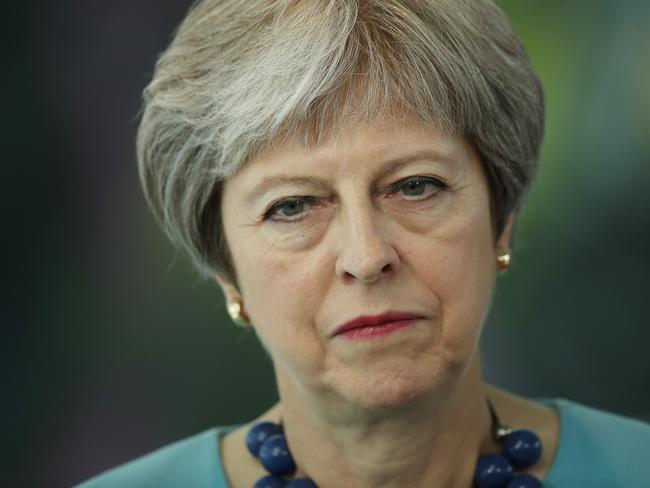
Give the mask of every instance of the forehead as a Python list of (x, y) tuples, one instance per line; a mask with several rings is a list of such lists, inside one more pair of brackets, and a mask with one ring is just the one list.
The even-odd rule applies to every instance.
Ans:
[(349, 121), (337, 131), (317, 141), (310, 141), (297, 137), (279, 137), (255, 153), (242, 168), (242, 173), (258, 172), (267, 173), (285, 169), (305, 170), (308, 165), (322, 169), (324, 165), (335, 163), (338, 167), (350, 165), (371, 165), (397, 159), (420, 155), (443, 162), (451, 162), (468, 158), (473, 151), (465, 137), (448, 133), (434, 123), (424, 123), (413, 117), (398, 117), (376, 119), (369, 121)]

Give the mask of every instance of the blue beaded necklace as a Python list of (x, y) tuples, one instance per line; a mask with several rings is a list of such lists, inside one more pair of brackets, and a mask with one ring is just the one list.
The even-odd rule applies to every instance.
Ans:
[[(501, 423), (491, 402), (487, 400), (492, 420), (492, 438), (502, 446), (502, 452), (487, 454), (479, 457), (474, 474), (474, 488), (542, 488), (542, 483), (535, 477), (528, 474), (515, 474), (513, 470), (527, 468), (537, 463), (541, 456), (542, 446), (539, 437), (530, 430), (522, 429), (513, 430)], [(254, 425), (247, 434), (246, 445), (251, 454), (260, 460), (262, 464), (270, 474), (260, 478), (252, 488), (318, 488), (316, 484), (308, 478), (284, 479), (296, 472), (296, 465), (284, 434), (282, 425), (271, 422), (261, 422)]]

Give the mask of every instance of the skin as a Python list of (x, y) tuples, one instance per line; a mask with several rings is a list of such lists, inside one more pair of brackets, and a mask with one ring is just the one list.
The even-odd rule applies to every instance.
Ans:
[[(308, 150), (295, 145), (276, 146), (256, 157), (225, 183), (222, 202), (223, 225), (239, 281), (239, 288), (218, 277), (228, 301), (241, 301), (263, 345), (272, 357), (281, 403), (261, 417), (283, 421), (288, 440), (300, 471), (324, 487), (470, 487), (477, 456), (498, 450), (489, 436), (490, 419), (485, 401), (486, 389), (481, 376), (478, 346), (482, 325), (488, 312), (496, 271), (496, 255), (508, 250), (513, 216), (500, 236), (495, 236), (490, 218), (488, 186), (480, 160), (468, 141), (407, 119), (403, 126), (380, 120), (372, 124), (351, 124), (336, 138)], [(534, 473), (543, 478), (551, 463), (559, 428), (554, 411), (492, 389), (490, 395), (506, 423), (538, 429), (546, 450)], [(392, 334), (363, 341), (350, 341), (333, 333), (338, 325), (361, 315), (376, 315), (390, 310), (414, 313), (420, 318), (411, 325)], [(246, 428), (227, 436), (222, 444), (225, 469), (233, 487), (250, 486), (265, 472), (243, 447)]]

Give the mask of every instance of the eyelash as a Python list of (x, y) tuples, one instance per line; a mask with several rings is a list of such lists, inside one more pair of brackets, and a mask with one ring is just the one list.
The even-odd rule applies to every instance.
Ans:
[[(412, 183), (420, 183), (433, 185), (435, 188), (431, 193), (421, 198), (406, 199), (410, 201), (423, 201), (434, 197), (449, 187), (448, 185), (438, 178), (429, 176), (412, 176), (402, 179), (383, 188), (385, 193), (392, 195), (405, 188), (406, 185)], [(316, 206), (322, 203), (322, 199), (318, 197), (308, 196), (292, 196), (280, 199), (274, 202), (264, 213), (262, 217), (262, 221), (273, 220), (284, 223), (291, 223), (300, 220), (301, 216), (304, 212), (300, 212), (297, 218), (272, 219), (277, 211), (284, 205), (293, 203), (296, 204), (303, 204), (312, 206)]]
[[(284, 205), (294, 203), (294, 204), (301, 203), (312, 206), (316, 206), (321, 202), (321, 198), (310, 196), (293, 196), (289, 197), (283, 198), (273, 203), (263, 215), (262, 220), (264, 221), (269, 220), (273, 220), (273, 217), (278, 210)], [(279, 219), (275, 219), (276, 221), (283, 222), (293, 222), (301, 219), (300, 217), (292, 219), (291, 218)]]
[(447, 184), (438, 178), (430, 176), (412, 176), (400, 180), (386, 187), (384, 191), (390, 195), (397, 193), (400, 189), (404, 189), (407, 184), (412, 183), (419, 183), (430, 184), (434, 186), (434, 189), (432, 193), (422, 198), (414, 200), (424, 200), (436, 195), (447, 188)]

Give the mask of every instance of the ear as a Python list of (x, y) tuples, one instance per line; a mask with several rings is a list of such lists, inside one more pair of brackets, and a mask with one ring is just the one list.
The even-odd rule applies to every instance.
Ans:
[(228, 280), (218, 274), (215, 278), (217, 282), (221, 288), (226, 300), (227, 304), (234, 303), (242, 303), (242, 298), (241, 294), (236, 286)]
[(511, 212), (507, 218), (503, 230), (496, 243), (496, 248), (497, 252), (510, 252), (511, 245), (514, 225), (516, 217), (515, 212)]

